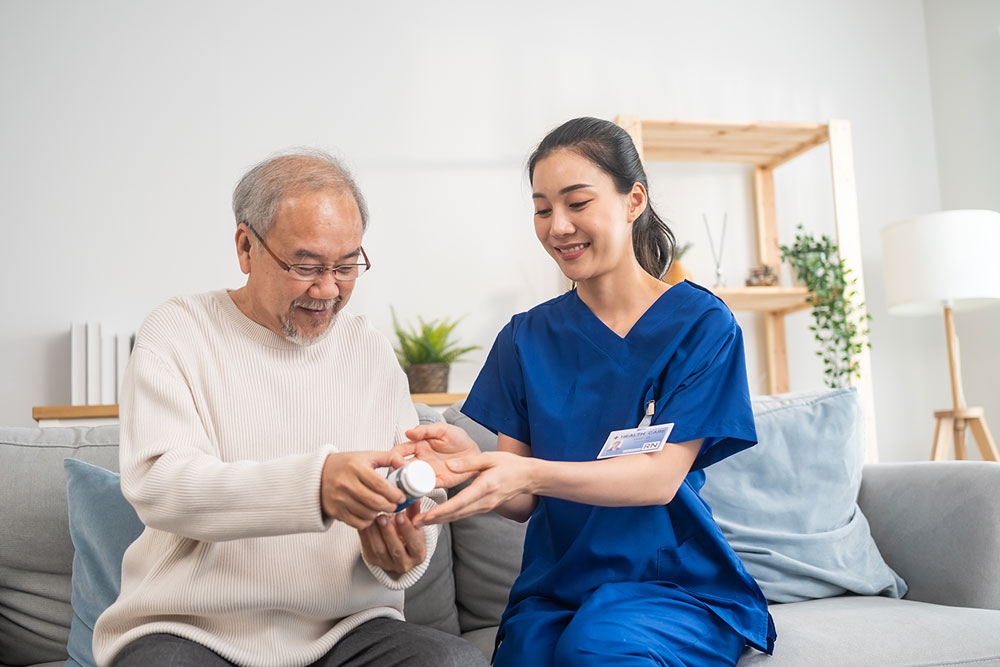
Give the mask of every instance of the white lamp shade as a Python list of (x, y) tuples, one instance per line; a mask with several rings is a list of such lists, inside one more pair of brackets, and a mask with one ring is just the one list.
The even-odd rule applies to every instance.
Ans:
[(1000, 304), (1000, 213), (987, 210), (954, 210), (923, 215), (891, 224), (881, 229), (882, 252), (886, 297), (889, 311), (894, 314), (940, 314), (943, 304), (949, 304), (956, 310), (966, 310), (992, 304)]

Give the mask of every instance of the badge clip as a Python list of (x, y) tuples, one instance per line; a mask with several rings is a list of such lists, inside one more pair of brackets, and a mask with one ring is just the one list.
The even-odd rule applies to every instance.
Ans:
[(645, 415), (637, 427), (639, 429), (643, 429), (648, 428), (651, 424), (652, 418), (655, 412), (655, 400), (651, 400), (646, 401), (645, 411)]

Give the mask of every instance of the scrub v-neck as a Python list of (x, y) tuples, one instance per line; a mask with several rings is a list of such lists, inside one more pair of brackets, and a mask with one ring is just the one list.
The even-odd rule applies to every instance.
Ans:
[(655, 322), (660, 312), (668, 308), (675, 308), (685, 301), (685, 296), (690, 296), (692, 287), (686, 280), (671, 287), (658, 297), (642, 314), (624, 336), (620, 336), (599, 318), (579, 296), (576, 289), (571, 294), (575, 309), (580, 313), (578, 321), (580, 331), (597, 347), (615, 358), (623, 351), (643, 338), (643, 332)]

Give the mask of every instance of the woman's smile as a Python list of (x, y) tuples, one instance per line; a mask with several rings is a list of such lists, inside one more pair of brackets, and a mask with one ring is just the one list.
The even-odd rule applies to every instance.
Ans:
[(555, 246), (560, 258), (566, 260), (572, 260), (579, 257), (590, 247), (590, 243), (577, 243), (579, 244)]

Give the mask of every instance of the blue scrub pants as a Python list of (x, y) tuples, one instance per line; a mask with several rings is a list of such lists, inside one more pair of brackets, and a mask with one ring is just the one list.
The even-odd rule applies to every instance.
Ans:
[(575, 612), (538, 597), (523, 601), (502, 628), (503, 638), (493, 663), (499, 667), (631, 666), (650, 665), (697, 667), (733, 666), (737, 663), (746, 643), (744, 638), (715, 615), (686, 596), (668, 587), (650, 583), (624, 582), (606, 584), (598, 588)]

